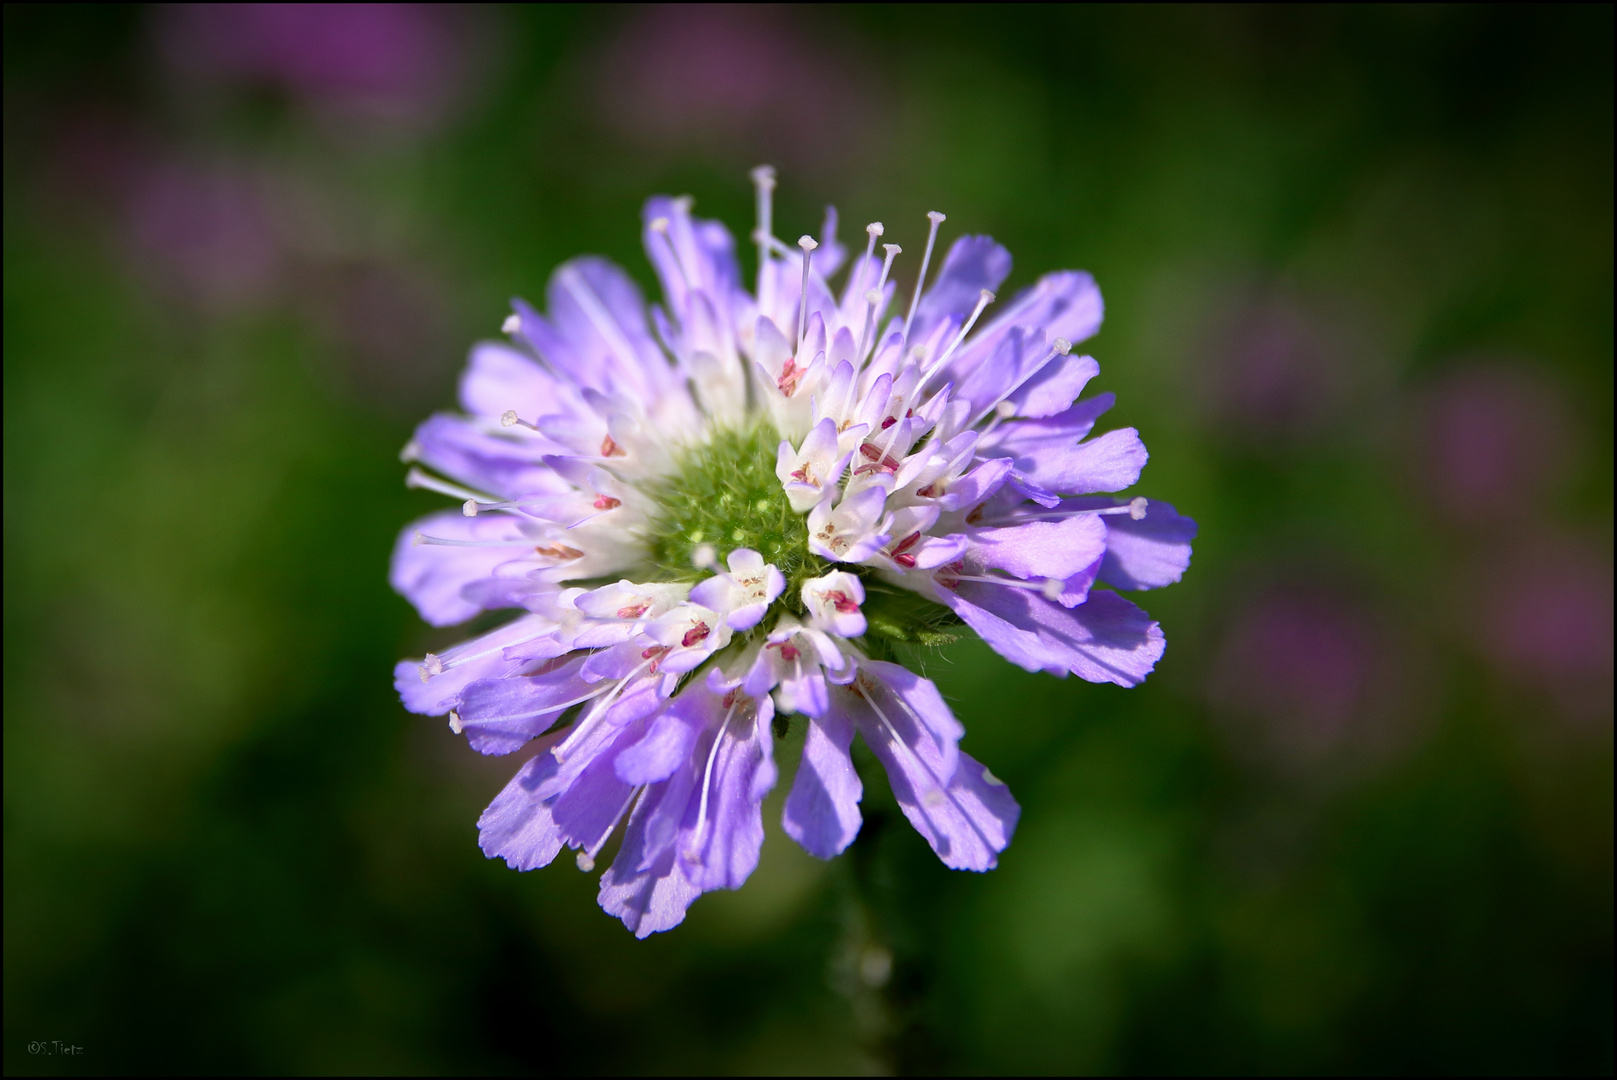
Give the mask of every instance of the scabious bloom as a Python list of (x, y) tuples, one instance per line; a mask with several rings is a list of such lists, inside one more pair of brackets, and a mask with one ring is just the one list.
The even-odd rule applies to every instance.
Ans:
[(1098, 330), (1103, 306), (1091, 277), (1074, 271), (1048, 275), (979, 327), (1010, 267), (1009, 252), (984, 235), (957, 239), (930, 288), (923, 288), (942, 215), (934, 212), (916, 287), (903, 314), (893, 313), (895, 244), (877, 256), (878, 222), (839, 291), (829, 283), (845, 260), (830, 211), (821, 236), (786, 246), (771, 231), (772, 170), (759, 169), (756, 290), (743, 288), (733, 239), (721, 224), (692, 217), (690, 199), (651, 198), (642, 236), (665, 297), (649, 309), (624, 271), (598, 258), (577, 258), (555, 271), (544, 316), (518, 300), (503, 328), (511, 343), (476, 345), (459, 388), (464, 414), (430, 417), (405, 449), (411, 483), (462, 501), (405, 529), (393, 556), (392, 583), (434, 625), (457, 624), (489, 609), (520, 613), (498, 629), (396, 669), (396, 686), (411, 711), (442, 716), (481, 753), (532, 755), (479, 819), (482, 850), (524, 870), (547, 864), (566, 846), (586, 872), (621, 824), (619, 851), (601, 879), (600, 903), (640, 937), (675, 926), (703, 891), (739, 887), (756, 867), (763, 838), (761, 802), (778, 781), (773, 746), (799, 716), (805, 742), (781, 821), (786, 833), (821, 859), (839, 854), (859, 831), (862, 784), (849, 753), (856, 733), (882, 764), (900, 808), (948, 867), (987, 871), (1010, 841), (1020, 810), (1004, 784), (958, 747), (964, 730), (931, 682), (894, 661), (894, 643), (938, 644), (963, 624), (1024, 669), (1132, 687), (1150, 671), (1165, 647), (1159, 626), (1112, 590), (1166, 586), (1188, 567), (1194, 524), (1163, 503), (1110, 496), (1134, 484), (1148, 455), (1132, 428), (1087, 437), (1113, 395), (1078, 398), (1099, 367), (1070, 346)]

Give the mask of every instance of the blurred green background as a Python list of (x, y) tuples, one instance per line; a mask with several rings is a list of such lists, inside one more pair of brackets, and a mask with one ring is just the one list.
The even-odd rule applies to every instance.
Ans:
[[(1612, 1068), (1612, 15), (1610, 6), (1355, 8), (212, 8), (7, 5), (4, 28), (4, 1063), (7, 1072), (1610, 1072)], [(1011, 247), (1017, 287), (1056, 267), (1091, 269), (1107, 296), (1108, 322), (1088, 348), (1153, 455), (1141, 488), (1202, 522), (1195, 562), (1182, 584), (1139, 598), (1167, 630), (1167, 657), (1138, 691), (1026, 675), (969, 642), (918, 657), (968, 725), (966, 748), (1007, 780), (1025, 808), (1016, 842), (989, 876), (947, 872), (877, 790), (852, 853), (822, 865), (783, 840), (772, 798), (763, 865), (743, 891), (704, 897), (680, 929), (639, 943), (594, 905), (594, 882), (565, 861), (526, 875), (482, 859), (473, 823), (521, 759), (484, 759), (394, 699), (390, 665), (459, 636), (426, 629), (384, 580), (393, 536), (441, 499), (404, 488), (397, 453), (417, 420), (448, 406), (467, 346), (496, 332), (511, 294), (540, 299), (551, 268), (580, 251), (614, 257), (650, 290), (636, 216), (646, 194), (688, 192), (741, 236), (752, 226), (748, 166), (780, 167), (779, 232), (814, 230), (826, 202), (917, 252), (928, 209)]]

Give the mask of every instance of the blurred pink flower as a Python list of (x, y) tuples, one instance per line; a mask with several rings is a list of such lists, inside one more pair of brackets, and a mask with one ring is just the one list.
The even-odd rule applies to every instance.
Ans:
[(877, 107), (875, 88), (853, 59), (818, 41), (812, 24), (799, 25), (794, 10), (773, 5), (653, 5), (642, 8), (587, 66), (590, 90), (605, 126), (640, 146), (668, 152), (695, 148), (748, 160), (762, 156), (795, 170), (823, 172), (840, 167), (861, 152)]
[(244, 166), (224, 163), (201, 164), (179, 159), (148, 163), (132, 180), (125, 207), (129, 251), (139, 278), (207, 308), (225, 310), (253, 306), (266, 300), (275, 288), (281, 267), (281, 251), (272, 227), (260, 177)]
[(1409, 706), (1409, 680), (1400, 642), (1381, 615), (1335, 591), (1314, 586), (1290, 586), (1264, 590), (1236, 610), (1216, 654), (1207, 696), (1222, 715), (1239, 757), (1264, 761), (1282, 771), (1354, 770), (1387, 757), (1407, 744), (1413, 733)]
[(314, 106), (371, 119), (418, 124), (441, 118), (465, 75), (464, 37), (452, 12), (445, 6), (405, 4), (182, 4), (165, 7), (158, 16), (159, 54), (174, 73), (206, 82), (272, 85)]
[(1589, 723), (1603, 716), (1606, 725), (1611, 724), (1613, 679), (1613, 561), (1609, 542), (1603, 546), (1563, 533), (1540, 534), (1474, 568), (1472, 614), (1467, 626), (1478, 647), (1500, 671), (1536, 691), (1548, 693), (1566, 716)]
[(1570, 450), (1568, 409), (1558, 386), (1527, 366), (1495, 363), (1464, 368), (1441, 379), (1426, 395), (1418, 424), (1421, 434), (1424, 477), (1436, 508), (1455, 522), (1471, 524), (1495, 523), (1510, 519), (1526, 521), (1540, 516), (1548, 489), (1563, 477)]
[(1249, 288), (1227, 297), (1210, 325), (1192, 370), (1197, 407), (1232, 438), (1248, 442), (1290, 442), (1317, 437), (1328, 423), (1338, 418), (1355, 389), (1356, 366), (1343, 332), (1316, 307), (1282, 288)]

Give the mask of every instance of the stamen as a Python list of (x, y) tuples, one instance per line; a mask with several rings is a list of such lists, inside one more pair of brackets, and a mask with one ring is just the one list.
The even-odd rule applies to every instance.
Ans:
[(769, 252), (772, 239), (772, 192), (776, 184), (774, 167), (762, 164), (750, 172), (756, 191), (756, 226), (754, 238), (758, 248), (757, 295), (760, 306), (768, 306), (764, 295)]
[(1065, 339), (1057, 337), (1053, 342), (1050, 352), (1030, 368), (991, 406), (980, 411), (966, 426), (971, 427), (978, 423), (991, 411), (997, 411), (1001, 417), (1008, 419), (1014, 412), (1014, 405), (1006, 412), (1009, 397), (1022, 387), (1030, 379), (1040, 372), (1059, 355), (1065, 356), (1071, 354), (1072, 344)]
[(859, 295), (858, 289), (863, 283), (864, 268), (872, 259), (876, 239), (883, 234), (884, 228), (881, 222), (872, 222), (865, 228), (868, 236), (867, 250), (863, 259), (856, 265), (854, 273), (850, 275), (850, 279), (848, 283), (847, 297)]
[(535, 425), (521, 419), (515, 410), (506, 410), (500, 417), (501, 426), (507, 428), (515, 426), (519, 426), (538, 433), (540, 429)]
[(699, 848), (704, 835), (712, 774), (719, 747), (739, 704), (739, 698), (733, 698), (725, 718), (711, 746), (705, 769), (699, 808), (698, 820), (691, 845), (685, 856), (693, 862), (700, 862)]
[(1059, 596), (1065, 584), (1059, 579), (1048, 578), (1031, 581), (987, 575), (965, 575), (949, 573), (948, 577), (955, 582), (967, 581), (1004, 586), (1042, 592), (1047, 599), (1054, 600)]
[(503, 502), (496, 498), (430, 475), (418, 468), (412, 468), (406, 476), (406, 488), (429, 490), (459, 499), (470, 500), (491, 506)]
[(924, 253), (922, 263), (904, 325), (904, 336), (903, 341), (906, 346), (921, 295), (940, 224), (946, 220), (946, 215), (932, 210), (927, 216), (931, 224), (927, 243)]
[[(1143, 520), (1148, 511), (1149, 500), (1144, 497), (1136, 497), (1126, 504), (1106, 507), (1061, 509), (1023, 513), (1016, 512), (994, 520), (998, 526), (1010, 526), (1036, 520), (1061, 520), (1084, 515), (1107, 516), (1127, 515), (1134, 520)], [(976, 521), (968, 521), (972, 525), (981, 524), (980, 518)]]
[(962, 327), (949, 347), (941, 353), (929, 368), (917, 386), (917, 393), (948, 361), (964, 340), (987, 305), (996, 299), (995, 294), (986, 289), (981, 289), (978, 302), (971, 316)]
[(416, 531), (413, 540), (413, 546), (491, 547), (531, 547), (534, 542), (530, 539), (516, 538), (509, 540), (464, 540), (432, 536)]
[[(446, 661), (434, 654), (427, 654), (426, 660), (430, 662), (422, 665), (424, 672), (430, 675), (436, 675), (469, 662), (499, 653), (506, 649), (530, 642), (554, 632), (556, 627), (554, 625), (525, 637), (512, 641), (505, 641), (481, 652), (457, 657)], [(428, 670), (435, 666), (437, 670)]]
[(511, 335), (516, 334), (521, 329), (521, 318), (517, 313), (511, 313), (503, 320), (501, 329), (504, 334)]
[(886, 728), (898, 751), (908, 756), (932, 778), (934, 786), (921, 797), (922, 804), (934, 808), (943, 804), (946, 798), (941, 781), (930, 767), (898, 734), (895, 727), (882, 710), (870, 691), (871, 687), (865, 686), (863, 696)]
[(653, 233), (660, 237), (682, 280), (688, 290), (693, 290), (695, 286), (690, 275), (669, 235), (670, 223), (669, 219), (665, 217), (659, 217), (651, 222), (649, 226)]
[(576, 863), (580, 870), (587, 873), (593, 871), (596, 857), (634, 801), (645, 790), (644, 786), (630, 790), (630, 793), (608, 827), (595, 844), (586, 851), (580, 851), (576, 857)]
[(710, 569), (717, 565), (718, 559), (717, 551), (713, 544), (701, 543), (694, 548), (691, 557), (692, 565), (699, 569)]
[(865, 295), (868, 307), (859, 347), (855, 354), (855, 363), (861, 365), (865, 362), (867, 345), (871, 343), (871, 333), (874, 326), (876, 308), (880, 302), (894, 258), (903, 250), (897, 244), (884, 244), (885, 260), (877, 285)]
[(551, 751), (558, 764), (565, 764), (571, 753), (569, 747), (575, 746), (583, 737), (604, 715), (625, 685), (647, 667), (654, 665), (657, 656), (645, 659), (618, 682), (575, 726), (571, 734)]
[(798, 244), (803, 253), (803, 267), (802, 284), (797, 333), (797, 355), (801, 354), (806, 339), (807, 317), (807, 289), (809, 280), (811, 261), (811, 253), (820, 245), (812, 237), (805, 235), (800, 237)]

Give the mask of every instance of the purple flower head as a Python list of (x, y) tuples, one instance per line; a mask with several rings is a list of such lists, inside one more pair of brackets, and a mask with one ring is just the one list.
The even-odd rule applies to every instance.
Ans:
[(830, 215), (822, 234), (787, 246), (772, 234), (772, 171), (758, 170), (757, 280), (746, 289), (729, 232), (692, 216), (690, 199), (652, 198), (645, 209), (644, 241), (664, 296), (649, 308), (624, 272), (594, 257), (567, 262), (552, 276), (545, 314), (519, 301), (503, 327), (511, 343), (475, 346), (459, 392), (464, 413), (430, 417), (405, 449), (410, 481), (459, 503), (406, 528), (394, 553), (392, 583), (434, 625), (450, 625), (492, 608), (518, 612), (506, 626), (395, 671), (407, 708), (442, 716), (481, 753), (533, 755), (480, 819), (483, 850), (521, 870), (547, 864), (568, 847), (587, 871), (621, 827), (618, 852), (602, 878), (601, 904), (640, 936), (675, 926), (701, 892), (740, 886), (757, 865), (763, 837), (762, 802), (777, 780), (773, 742), (800, 726), (804, 744), (781, 824), (810, 853), (831, 859), (858, 834), (863, 783), (850, 753), (856, 733), (880, 762), (902, 811), (948, 867), (988, 871), (1010, 841), (1020, 810), (1004, 784), (959, 748), (964, 730), (932, 683), (891, 659), (896, 643), (937, 644), (965, 625), (1021, 667), (1132, 687), (1152, 669), (1165, 644), (1158, 625), (1114, 590), (1167, 586), (1187, 569), (1195, 524), (1164, 503), (1114, 495), (1135, 483), (1147, 454), (1132, 428), (1090, 437), (1111, 396), (1078, 397), (1099, 367), (1072, 347), (1099, 328), (1101, 297), (1087, 274), (1054, 273), (991, 313), (1010, 255), (986, 236), (956, 240), (929, 286), (926, 275), (943, 215), (933, 214), (916, 291), (905, 302), (890, 279), (898, 245), (874, 251), (883, 226), (869, 225), (865, 250), (850, 261)]

